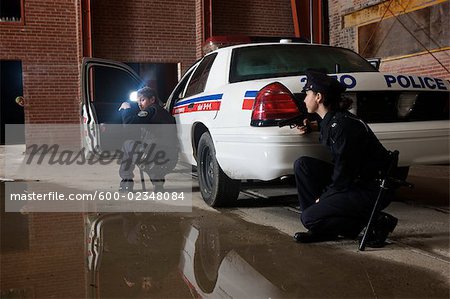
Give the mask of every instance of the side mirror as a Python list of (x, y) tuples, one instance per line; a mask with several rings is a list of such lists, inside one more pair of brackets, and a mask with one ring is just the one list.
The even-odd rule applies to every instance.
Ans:
[(379, 69), (381, 62), (381, 58), (371, 58), (367, 59), (368, 62), (378, 70), (379, 70)]

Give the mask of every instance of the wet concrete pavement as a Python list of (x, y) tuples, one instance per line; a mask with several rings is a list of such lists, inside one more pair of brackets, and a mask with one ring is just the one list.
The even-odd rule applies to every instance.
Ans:
[(269, 297), (351, 297), (355, 298), (382, 297), (449, 297), (448, 286), (437, 274), (422, 269), (349, 252), (327, 246), (300, 246), (292, 242), (291, 238), (274, 229), (249, 223), (232, 214), (220, 215), (195, 209), (192, 214), (179, 216), (154, 214), (136, 215), (109, 215), (105, 218), (101, 243), (103, 249), (96, 265), (98, 273), (90, 286), (99, 297), (127, 297), (147, 293), (159, 297), (190, 297), (191, 293), (206, 297), (258, 298)]
[[(130, 213), (97, 215), (90, 215), (85, 218), (85, 225), (79, 223), (79, 230), (86, 229), (87, 238), (86, 251), (81, 245), (74, 249), (69, 241), (66, 246), (56, 239), (47, 244), (48, 247), (56, 246), (73, 254), (76, 249), (81, 260), (60, 260), (54, 275), (68, 275), (64, 278), (73, 277), (74, 263), (79, 262), (78, 273), (83, 269), (85, 261), (88, 269), (84, 284), (86, 295), (93, 298), (132, 298), (136, 297), (179, 298), (199, 297), (218, 298), (274, 298), (283, 297), (294, 298), (305, 297), (372, 298), (385, 297), (448, 298), (449, 290), (446, 278), (430, 270), (399, 262), (379, 258), (370, 254), (363, 254), (334, 246), (334, 242), (318, 245), (300, 245), (293, 242), (291, 237), (271, 227), (254, 224), (243, 220), (233, 213), (221, 210), (220, 214), (195, 208), (192, 213), (182, 214), (145, 213), (141, 214)], [(7, 285), (14, 276), (19, 280), (16, 273), (6, 272), (2, 266), (2, 298), (16, 298), (9, 295)], [(24, 269), (16, 268), (31, 282), (39, 276), (49, 274), (25, 265)], [(74, 297), (60, 290), (51, 275), (43, 288), (50, 290), (54, 289), (56, 298)], [(30, 283), (25, 282), (15, 288), (21, 290), (34, 289), (33, 297), (42, 297), (37, 288)], [(12, 249), (2, 252), (2, 258), (14, 258)], [(17, 235), (2, 241), (13, 242), (18, 239)], [(33, 231), (48, 242), (42, 231)], [(29, 247), (27, 254), (34, 255), (33, 248)], [(7, 223), (3, 230), (11, 229), (11, 223)]]
[[(417, 166), (412, 169), (409, 180), (417, 185), (414, 190), (401, 190), (389, 211), (400, 219), (399, 225), (390, 238), (392, 244), (380, 249), (357, 252), (357, 241), (350, 240), (307, 245), (293, 242), (291, 235), (302, 228), (299, 222), (292, 187), (280, 185), (273, 187), (246, 185), (236, 208), (214, 210), (205, 205), (196, 191), (193, 195), (193, 209), (191, 213), (28, 213), (4, 213), (2, 204), (1, 249), (1, 298), (140, 298), (144, 297), (163, 298), (276, 298), (280, 297), (297, 298), (301, 297), (340, 298), (448, 298), (450, 282), (448, 166)], [(4, 203), (4, 182), (0, 191)]]

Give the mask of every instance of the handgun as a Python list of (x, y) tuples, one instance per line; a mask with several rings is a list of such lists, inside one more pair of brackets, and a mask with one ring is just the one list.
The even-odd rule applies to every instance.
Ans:
[(291, 129), (297, 126), (303, 126), (304, 124), (304, 120), (308, 115), (306, 105), (303, 100), (305, 96), (303, 95), (297, 95), (295, 96), (294, 97), (295, 103), (299, 111), (299, 114), (295, 116), (294, 117), (279, 121), (278, 124), (279, 127), (289, 126)]
[(303, 125), (304, 119), (307, 117), (302, 113), (292, 118), (291, 118), (279, 121), (278, 124), (279, 127), (289, 126), (291, 129), (297, 126), (303, 126), (304, 124)]

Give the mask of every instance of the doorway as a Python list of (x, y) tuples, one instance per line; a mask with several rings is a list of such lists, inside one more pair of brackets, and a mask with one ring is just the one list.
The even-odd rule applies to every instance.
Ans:
[[(5, 124), (24, 124), (24, 107), (17, 104), (15, 100), (17, 96), (23, 96), (22, 61), (4, 60), (0, 60), (0, 103), (1, 123), (0, 144), (5, 145)], [(8, 140), (8, 144), (20, 144), (25, 142), (24, 133), (24, 129), (15, 136), (14, 140)]]
[(177, 63), (131, 63), (127, 62), (126, 64), (132, 68), (139, 76), (144, 82), (148, 86), (155, 89), (162, 103), (166, 102), (171, 92), (178, 82)]

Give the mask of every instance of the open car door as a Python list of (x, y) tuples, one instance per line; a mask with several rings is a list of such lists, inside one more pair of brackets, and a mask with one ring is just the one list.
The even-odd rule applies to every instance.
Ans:
[[(129, 101), (130, 93), (139, 89), (145, 84), (143, 82), (132, 68), (122, 63), (108, 60), (92, 58), (84, 58), (82, 64), (82, 74), (81, 78), (82, 94), (83, 141), (85, 147), (88, 152), (98, 154), (107, 147), (116, 147), (117, 145), (106, 144), (106, 139), (101, 137), (118, 132), (112, 132), (112, 127), (116, 131), (121, 123), (121, 116), (118, 110), (122, 102)], [(110, 124), (111, 130), (108, 130)]]

